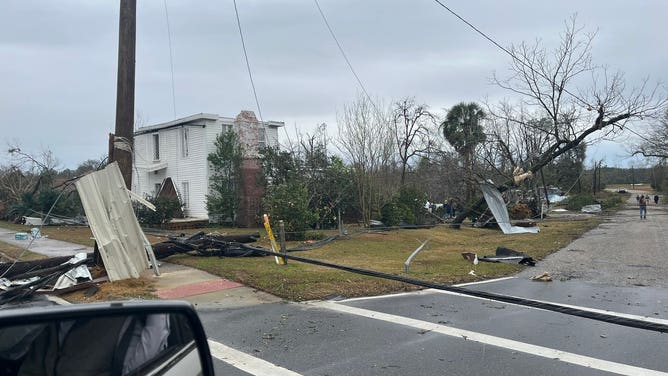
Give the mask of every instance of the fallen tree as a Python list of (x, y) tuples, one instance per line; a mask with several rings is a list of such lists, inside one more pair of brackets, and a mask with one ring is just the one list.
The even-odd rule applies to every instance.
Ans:
[[(535, 174), (552, 161), (583, 143), (590, 143), (602, 138), (614, 136), (633, 122), (658, 116), (664, 112), (668, 104), (668, 97), (664, 88), (657, 84), (650, 88), (646, 79), (636, 88), (628, 90), (622, 73), (609, 74), (607, 69), (593, 64), (591, 50), (594, 34), (586, 34), (577, 25), (574, 16), (566, 25), (566, 29), (557, 48), (552, 51), (546, 51), (539, 41), (533, 44), (522, 43), (506, 51), (512, 56), (509, 78), (503, 79), (494, 76), (493, 81), (499, 86), (521, 97), (517, 106), (509, 106), (506, 102), (499, 107), (488, 106), (490, 115), (499, 120), (518, 127), (529, 127), (531, 131), (544, 137), (545, 143), (539, 152), (526, 158), (509, 159), (513, 165), (507, 166), (504, 176), (508, 179), (496, 187), (502, 192), (515, 185), (514, 178), (510, 172), (519, 167), (528, 172)], [(457, 228), (467, 217), (482, 212), (485, 207), (485, 200), (481, 198), (458, 214), (452, 223)], [(489, 142), (497, 142), (499, 150), (511, 151), (515, 148), (507, 143), (510, 138), (498, 136)], [(533, 109), (536, 117), (547, 121), (538, 122), (526, 120), (527, 109)], [(586, 75), (592, 77), (587, 86), (578, 85), (585, 80)], [(509, 160), (508, 156), (503, 156), (505, 161)]]

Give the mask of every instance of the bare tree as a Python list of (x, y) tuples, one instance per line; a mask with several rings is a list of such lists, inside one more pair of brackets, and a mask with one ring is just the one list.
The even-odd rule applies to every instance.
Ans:
[[(606, 68), (592, 64), (591, 48), (595, 35), (586, 33), (577, 25), (576, 18), (572, 17), (565, 25), (560, 44), (552, 51), (547, 51), (539, 40), (533, 44), (522, 43), (509, 49), (513, 57), (509, 76), (505, 78), (493, 77), (493, 82), (521, 97), (517, 110), (506, 111), (502, 119), (530, 128), (545, 135), (549, 141), (543, 151), (532, 160), (527, 170), (534, 173), (558, 157), (582, 143), (594, 141), (594, 137), (609, 137), (624, 129), (627, 123), (654, 116), (663, 111), (668, 103), (665, 91), (658, 85), (650, 88), (646, 79), (637, 88), (627, 89), (622, 73), (609, 73)], [(522, 121), (520, 108), (532, 108), (540, 119), (545, 118), (550, 122), (533, 124)], [(478, 211), (484, 204), (484, 200), (479, 200), (474, 206), (457, 217), (455, 222), (460, 223), (473, 211)], [(499, 188), (506, 189), (513, 181), (508, 181)], [(583, 85), (589, 75), (589, 83)]]
[(19, 168), (15, 166), (6, 167), (0, 168), (0, 201), (4, 202), (5, 204), (18, 202), (21, 200), (24, 193), (32, 191), (39, 179), (39, 175), (35, 175), (28, 172), (24, 172)]
[(393, 157), (393, 139), (388, 115), (381, 112), (372, 101), (365, 96), (360, 94), (355, 101), (344, 106), (343, 111), (338, 114), (338, 139), (336, 144), (346, 160), (351, 164), (355, 178), (360, 209), (364, 222), (368, 223), (371, 218), (390, 197), (394, 192), (393, 185), (389, 181), (394, 164)]
[(37, 155), (36, 156), (30, 153), (22, 151), (19, 146), (11, 146), (8, 151), (8, 152), (12, 157), (14, 161), (13, 165), (21, 169), (35, 172), (36, 171), (43, 173), (51, 171), (55, 171), (59, 163), (58, 161), (50, 150), (44, 150)]
[(51, 184), (51, 180), (55, 177), (58, 162), (50, 150), (44, 150), (39, 155), (35, 155), (22, 151), (20, 147), (16, 145), (9, 146), (8, 152), (12, 158), (12, 162), (10, 166), (0, 168), (0, 207), (21, 202), (26, 194), (34, 194), (39, 190), (41, 186)]
[(396, 102), (393, 107), (393, 127), (396, 146), (398, 152), (401, 171), (401, 185), (405, 184), (407, 169), (411, 160), (415, 157), (426, 153), (432, 146), (431, 134), (430, 130), (435, 124), (436, 120), (435, 116), (430, 113), (427, 105), (423, 104), (417, 104), (413, 97), (407, 97)]
[(641, 137), (641, 141), (637, 144), (633, 146), (632, 155), (640, 155), (651, 158), (668, 159), (668, 111), (666, 111), (658, 121), (650, 125), (649, 131), (643, 135), (638, 135)]

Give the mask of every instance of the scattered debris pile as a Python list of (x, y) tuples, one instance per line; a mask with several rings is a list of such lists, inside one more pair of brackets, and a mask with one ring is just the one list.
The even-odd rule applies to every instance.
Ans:
[(32, 226), (42, 226), (47, 225), (60, 226), (64, 225), (87, 226), (88, 224), (87, 218), (84, 216), (69, 217), (61, 216), (50, 213), (48, 216), (43, 213), (39, 212), (35, 212), (35, 214), (41, 215), (38, 217), (23, 216), (18, 218), (13, 222), (16, 224), (22, 224)]
[[(158, 243), (152, 244), (153, 251), (158, 259), (162, 259), (176, 254), (185, 253), (189, 253), (193, 255), (202, 256), (235, 257), (259, 257), (266, 256), (266, 254), (258, 251), (270, 251), (272, 250), (247, 244), (257, 242), (260, 237), (259, 233), (230, 235), (210, 234), (206, 234), (202, 231), (189, 236), (171, 237), (166, 241)], [(303, 245), (287, 249), (288, 252), (300, 251), (304, 251), (321, 247), (339, 238), (339, 235), (334, 235), (315, 242), (309, 242)]]
[(85, 253), (80, 253), (72, 257), (59, 257), (42, 260), (0, 264), (1, 277), (0, 282), (0, 306), (20, 300), (30, 296), (35, 293), (60, 294), (88, 287), (103, 280), (93, 280), (87, 265), (92, 263), (92, 257)]
[[(150, 245), (136, 219), (130, 200), (133, 194), (126, 187), (118, 165), (114, 162), (103, 169), (80, 178), (75, 184), (96, 243), (96, 250), (104, 264), (106, 275), (105, 280), (115, 281), (130, 278), (138, 278), (141, 272), (148, 269), (151, 264), (155, 274), (159, 275), (158, 265)], [(0, 264), (0, 305), (7, 304), (28, 297), (37, 292), (59, 293), (73, 291), (91, 286), (80, 283), (82, 279), (93, 284), (103, 280), (92, 280), (92, 276), (87, 266), (95, 262), (92, 254), (81, 253), (68, 260), (40, 260), (20, 263), (15, 261), (9, 264)], [(32, 232), (33, 239), (40, 236), (39, 229), (34, 228)], [(142, 198), (134, 197), (143, 202)]]
[(246, 243), (256, 242), (260, 237), (259, 233), (236, 235), (205, 234), (204, 232), (199, 232), (187, 237), (170, 237), (168, 241), (152, 244), (153, 251), (158, 259), (162, 259), (177, 254), (191, 252), (196, 255), (203, 256), (242, 257), (258, 257), (264, 255), (255, 251), (252, 247), (246, 245)]
[(472, 262), (476, 265), (480, 262), (507, 263), (518, 264), (532, 266), (536, 266), (536, 261), (532, 258), (523, 253), (504, 247), (497, 247), (495, 254), (495, 256), (488, 256), (478, 257), (476, 253), (466, 252), (462, 253), (463, 258)]
[(480, 261), (487, 262), (493, 262), (514, 263), (524, 265), (533, 266), (537, 265), (534, 259), (522, 253), (508, 248), (502, 247), (497, 247), (495, 254), (495, 256), (485, 256), (479, 259)]

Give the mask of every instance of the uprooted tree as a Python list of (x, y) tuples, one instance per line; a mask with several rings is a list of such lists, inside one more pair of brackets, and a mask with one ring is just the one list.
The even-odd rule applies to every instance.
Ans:
[[(566, 24), (560, 43), (554, 50), (548, 51), (539, 40), (533, 44), (523, 43), (511, 46), (509, 51), (513, 57), (510, 67), (510, 74), (508, 78), (492, 77), (495, 83), (520, 97), (518, 104), (503, 111), (489, 111), (514, 126), (531, 128), (533, 132), (544, 135), (546, 142), (540, 153), (527, 160), (524, 170), (534, 174), (554, 160), (581, 144), (593, 142), (600, 138), (613, 136), (634, 122), (661, 114), (668, 103), (666, 92), (658, 85), (650, 87), (646, 79), (636, 88), (627, 88), (622, 72), (611, 73), (604, 67), (593, 65), (591, 49), (595, 34), (586, 33), (578, 24), (573, 16)], [(485, 204), (484, 199), (480, 199), (466, 209), (455, 218), (454, 223), (459, 224), (470, 215), (481, 211)], [(523, 116), (526, 109), (531, 109), (536, 118), (548, 121), (527, 122)], [(502, 191), (512, 186), (514, 180), (510, 178), (498, 187)], [(522, 166), (509, 166), (508, 172)]]

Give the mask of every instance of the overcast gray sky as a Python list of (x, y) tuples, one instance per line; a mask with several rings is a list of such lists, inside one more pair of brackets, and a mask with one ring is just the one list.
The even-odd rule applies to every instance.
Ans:
[[(17, 145), (30, 154), (49, 148), (64, 167), (75, 168), (79, 162), (107, 154), (107, 134), (114, 130), (119, 1), (61, 0), (3, 0), (0, 6), (0, 117), (3, 145)], [(319, 0), (325, 15), (369, 93), (388, 103), (409, 95), (441, 115), (456, 102), (513, 97), (488, 82), (492, 72), (505, 73), (511, 59), (431, 0)], [(318, 124), (326, 122), (332, 136), (335, 132), (337, 110), (355, 98), (358, 87), (312, 0), (237, 0), (238, 7), (263, 118), (285, 122), (288, 135), (312, 130)], [(594, 61), (625, 72), (630, 86), (648, 75), (652, 81), (667, 81), (668, 49), (665, 45), (668, 4), (665, 0), (611, 1), (583, 1), (489, 0), (485, 1), (442, 1), (504, 46), (540, 38), (550, 47), (557, 42), (565, 20), (575, 13), (588, 31), (599, 31), (593, 47)], [(167, 0), (172, 53), (177, 118), (203, 112), (233, 117), (243, 109), (256, 110), (243, 55), (232, 1), (205, 1)], [(164, 0), (137, 1), (136, 110), (147, 125), (174, 119), (167, 20)], [(589, 158), (604, 159), (608, 165), (642, 165), (642, 161), (625, 158), (623, 147), (613, 143), (590, 151)], [(0, 151), (0, 164), (9, 163), (5, 146)]]

